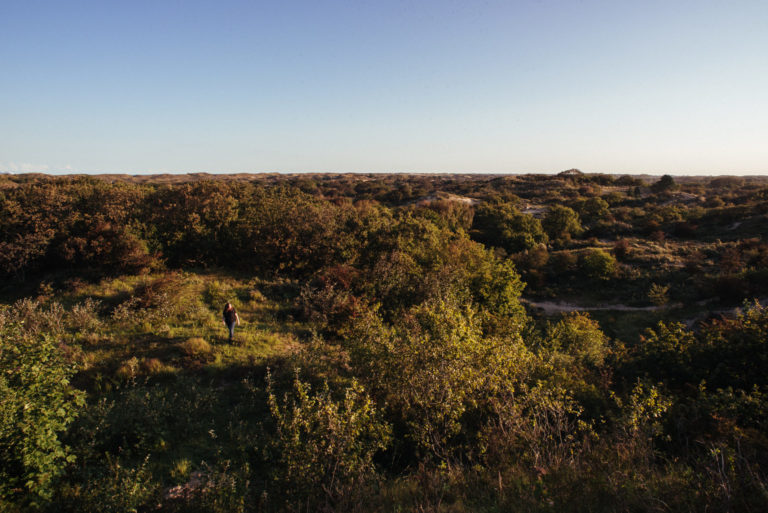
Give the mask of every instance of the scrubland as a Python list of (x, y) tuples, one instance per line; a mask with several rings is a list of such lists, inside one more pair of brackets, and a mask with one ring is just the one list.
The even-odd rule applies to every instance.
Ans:
[[(255, 511), (533, 511), (765, 511), (768, 507), (768, 308), (768, 180), (761, 178), (660, 178), (583, 174), (573, 171), (554, 176), (274, 175), (172, 178), (4, 176), (0, 184), (0, 511), (208, 512)], [(220, 314), (225, 302), (233, 302), (242, 321), (231, 344)], [(568, 305), (559, 311), (536, 308), (536, 304)]]

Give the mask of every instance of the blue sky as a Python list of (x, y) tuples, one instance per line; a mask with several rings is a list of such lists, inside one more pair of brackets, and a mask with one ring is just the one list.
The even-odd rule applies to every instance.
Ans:
[(557, 172), (574, 166), (588, 172), (705, 174), (768, 174), (768, 1), (433, 1), (169, 1), (0, 1), (0, 171), (161, 173), (165, 172)]

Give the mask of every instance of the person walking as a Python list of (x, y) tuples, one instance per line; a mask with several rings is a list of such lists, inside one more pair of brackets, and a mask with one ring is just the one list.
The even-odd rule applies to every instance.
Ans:
[(224, 308), (223, 313), (223, 320), (225, 324), (229, 330), (229, 341), (232, 342), (234, 337), (234, 330), (235, 324), (240, 325), (239, 317), (235, 309), (231, 303), (227, 302)]

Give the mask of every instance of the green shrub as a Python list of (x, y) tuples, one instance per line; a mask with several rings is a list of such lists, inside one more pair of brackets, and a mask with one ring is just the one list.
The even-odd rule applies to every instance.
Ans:
[(549, 327), (546, 334), (547, 342), (553, 350), (569, 355), (579, 364), (587, 364), (593, 366), (601, 366), (608, 352), (607, 343), (607, 338), (596, 321), (592, 320), (587, 313), (570, 313), (557, 323)]
[(75, 369), (64, 358), (57, 344), (48, 336), (22, 334), (20, 325), (5, 325), (0, 334), (0, 499), (4, 500), (37, 503), (43, 502), (51, 497), (55, 480), (63, 472), (65, 465), (73, 460), (68, 448), (61, 443), (60, 435), (75, 418), (84, 404), (84, 394), (72, 388), (69, 383)]
[(542, 222), (543, 227), (550, 239), (563, 239), (568, 240), (573, 236), (577, 236), (583, 232), (579, 216), (573, 209), (562, 205), (553, 205), (548, 210)]
[(734, 319), (724, 319), (704, 324), (695, 332), (678, 323), (660, 323), (652, 330), (647, 330), (638, 349), (638, 357), (632, 364), (639, 366), (639, 371), (657, 380), (663, 380), (668, 387), (697, 386), (704, 380), (712, 388), (730, 388), (748, 390), (754, 386), (763, 387), (768, 385), (768, 378), (764, 370), (768, 364), (768, 309), (757, 303), (745, 305), (744, 311)]
[(64, 495), (61, 499), (61, 509), (68, 511), (86, 511), (96, 513), (134, 513), (147, 510), (151, 503), (157, 500), (159, 493), (159, 484), (153, 480), (149, 468), (149, 462), (147, 457), (138, 467), (127, 466), (118, 459), (107, 456), (107, 466), (101, 469), (100, 475), (92, 476), (83, 486), (66, 490)]
[(617, 267), (616, 259), (608, 253), (600, 249), (592, 249), (582, 253), (580, 260), (580, 266), (583, 272), (589, 277), (593, 279), (604, 280), (608, 280), (615, 275)]
[(542, 223), (531, 215), (520, 213), (512, 204), (501, 203), (499, 204), (484, 204), (477, 208), (472, 225), (472, 232), (473, 238), (485, 244), (503, 248), (509, 252), (516, 252), (532, 248), (538, 244), (547, 242), (547, 236), (542, 229)]
[(667, 285), (666, 286), (653, 283), (651, 286), (648, 293), (648, 297), (651, 302), (655, 305), (662, 306), (668, 303), (669, 299), (669, 295), (668, 294), (671, 286)]
[(516, 335), (501, 339), (483, 334), (481, 316), (470, 306), (458, 304), (454, 298), (436, 299), (416, 306), (398, 316), (390, 326), (372, 311), (360, 316), (350, 330), (344, 343), (349, 350), (354, 371), (381, 402), (387, 402), (387, 411), (405, 430), (405, 437), (417, 446), (422, 455), (444, 459), (451, 455), (452, 439), (461, 431), (464, 414), (481, 404), (492, 390), (508, 386), (525, 369), (529, 355)]
[(663, 432), (663, 419), (672, 404), (672, 400), (660, 392), (657, 386), (646, 384), (638, 381), (626, 401), (617, 401), (622, 409), (620, 423), (628, 437), (642, 443), (652, 442), (653, 438), (660, 436)]
[(672, 176), (668, 175), (663, 175), (658, 181), (651, 185), (651, 190), (656, 193), (660, 193), (673, 191), (679, 189), (679, 187)]
[(314, 394), (309, 384), (300, 381), (297, 372), (291, 398), (286, 394), (282, 402), (278, 401), (270, 381), (269, 386), (269, 407), (277, 429), (273, 447), (277, 454), (273, 475), (276, 485), (288, 502), (297, 505), (305, 504), (308, 511), (323, 503), (327, 506), (352, 499), (352, 493), (374, 475), (373, 455), (388, 446), (391, 428), (380, 420), (377, 410), (361, 386), (354, 380), (345, 391), (342, 399), (336, 400), (327, 385)]

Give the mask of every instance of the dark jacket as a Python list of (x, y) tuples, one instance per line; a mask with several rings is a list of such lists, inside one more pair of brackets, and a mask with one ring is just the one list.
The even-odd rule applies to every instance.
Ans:
[(223, 318), (226, 323), (231, 325), (232, 324), (236, 323), (237, 316), (236, 311), (233, 307), (232, 309), (228, 310), (225, 309), (223, 312)]

